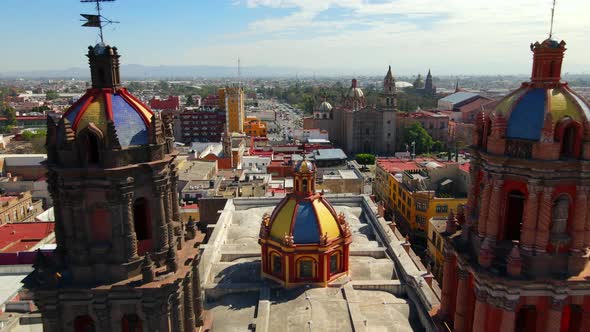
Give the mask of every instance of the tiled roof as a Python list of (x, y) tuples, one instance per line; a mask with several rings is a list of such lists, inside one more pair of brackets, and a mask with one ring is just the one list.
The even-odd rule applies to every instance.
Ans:
[(49, 235), (54, 231), (54, 222), (25, 222), (20, 223), (13, 223), (0, 226), (0, 252), (11, 252), (28, 251), (40, 241)]

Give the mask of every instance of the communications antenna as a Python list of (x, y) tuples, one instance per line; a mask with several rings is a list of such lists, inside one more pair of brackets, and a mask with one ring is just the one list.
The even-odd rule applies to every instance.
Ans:
[(114, 21), (105, 17), (101, 15), (101, 2), (113, 2), (116, 0), (80, 0), (80, 2), (85, 3), (95, 3), (96, 14), (80, 14), (84, 19), (80, 20), (85, 23), (81, 26), (86, 27), (95, 27), (99, 28), (99, 34), (101, 43), (104, 43), (103, 32), (103, 27), (107, 26), (107, 25), (111, 24), (120, 23), (118, 21)]

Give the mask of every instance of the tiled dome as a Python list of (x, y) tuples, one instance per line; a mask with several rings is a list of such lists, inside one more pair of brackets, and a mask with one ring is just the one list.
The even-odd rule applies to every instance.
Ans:
[(587, 102), (568, 87), (567, 84), (562, 83), (555, 87), (543, 88), (545, 87), (536, 87), (529, 83), (524, 83), (521, 87), (501, 100), (495, 110), (496, 114), (501, 115), (507, 120), (506, 138), (524, 139), (537, 141), (541, 138), (541, 134), (547, 113), (550, 113), (553, 121), (556, 122), (567, 117), (580, 123), (584, 123), (590, 120), (590, 106)]
[(328, 242), (343, 237), (340, 227), (337, 221), (337, 216), (333, 208), (327, 200), (321, 196), (311, 197), (299, 200), (293, 196), (288, 196), (278, 205), (271, 216), (270, 225), (270, 237), (276, 241), (282, 241), (286, 234), (293, 234), (294, 245), (301, 244), (320, 244), (320, 236), (327, 235)]
[(101, 89), (97, 88), (92, 88), (71, 107), (65, 112), (64, 116), (69, 122), (76, 135), (85, 128), (92, 122), (99, 129), (105, 134), (107, 131), (107, 123), (112, 120), (120, 143), (123, 148), (131, 146), (144, 145), (148, 144), (148, 134), (151, 121), (154, 113), (146, 106), (124, 88), (114, 89), (105, 88)]
[(315, 165), (309, 160), (308, 160), (305, 155), (304, 158), (297, 162), (297, 163), (294, 168), (294, 171), (297, 172), (307, 173), (314, 172), (315, 170)]
[(318, 109), (321, 112), (327, 112), (331, 111), (333, 107), (332, 106), (329, 102), (325, 101), (323, 101), (320, 105)]

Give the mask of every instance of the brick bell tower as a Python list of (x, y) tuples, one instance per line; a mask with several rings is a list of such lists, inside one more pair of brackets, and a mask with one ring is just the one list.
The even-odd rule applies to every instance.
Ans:
[(445, 235), (444, 254), (445, 258), (440, 316), (455, 331), (590, 331), (590, 104), (559, 79), (566, 42), (549, 39), (531, 45), (533, 60), (531, 81), (525, 83), (501, 100), (492, 112), (480, 114), (477, 120), (473, 143), (471, 147), (472, 157), (470, 169), (471, 183), (465, 215), (450, 216)]
[(164, 123), (161, 118), (119, 84), (119, 55), (116, 48), (101, 43), (88, 49), (92, 86), (56, 123), (50, 116), (47, 120), (48, 185), (54, 204), (57, 248), (53, 257), (45, 257), (39, 252), (34, 272), (25, 279), (25, 284), (33, 293), (34, 299), (42, 314), (44, 331), (193, 331), (202, 324), (201, 296), (194, 225), (182, 225), (180, 221), (173, 133), (169, 123)]

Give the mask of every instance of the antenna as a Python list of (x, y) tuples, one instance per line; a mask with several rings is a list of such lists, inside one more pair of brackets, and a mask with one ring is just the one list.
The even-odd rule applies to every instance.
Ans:
[(551, 9), (551, 21), (550, 26), (549, 39), (553, 38), (552, 37), (553, 32), (554, 16), (556, 1), (557, 0), (553, 0), (553, 5)]
[(107, 18), (101, 15), (101, 9), (100, 2), (113, 2), (116, 0), (80, 0), (80, 2), (85, 3), (96, 3), (95, 7), (97, 14), (80, 14), (84, 19), (80, 21), (86, 22), (81, 26), (86, 27), (99, 27), (99, 35), (102, 43), (104, 43), (103, 32), (103, 27), (104, 27), (110, 24), (119, 23), (118, 21), (114, 21)]

